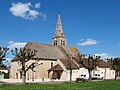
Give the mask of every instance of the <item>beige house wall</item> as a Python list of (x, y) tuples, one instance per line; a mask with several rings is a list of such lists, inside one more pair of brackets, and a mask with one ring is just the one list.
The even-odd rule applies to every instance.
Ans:
[[(110, 68), (99, 68), (97, 71), (96, 69), (94, 73), (94, 69), (92, 72), (92, 76), (93, 78), (95, 72), (100, 73), (103, 73), (104, 77), (104, 79), (114, 79), (115, 77), (115, 70), (111, 70)], [(73, 74), (72, 78), (73, 76), (72, 80), (74, 80), (79, 77), (80, 77), (81, 74), (86, 74), (84, 73), (88, 74), (88, 70), (85, 68), (80, 68), (80, 70), (73, 70)]]
[(110, 68), (99, 68), (101, 73), (102, 71), (104, 75), (104, 79), (114, 79), (115, 77), (115, 70), (111, 70)]
[(115, 70), (111, 70), (110, 68), (101, 68), (97, 67), (95, 71), (93, 69), (93, 73), (94, 71), (93, 76), (94, 74), (95, 73), (103, 73), (104, 77), (104, 79), (114, 79), (115, 77)]

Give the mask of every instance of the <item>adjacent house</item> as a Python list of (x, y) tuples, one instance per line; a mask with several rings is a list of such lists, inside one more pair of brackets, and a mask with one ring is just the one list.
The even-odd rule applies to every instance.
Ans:
[(104, 75), (104, 77), (103, 75), (104, 79), (114, 79), (115, 77), (115, 70), (113, 70), (113, 68), (110, 64), (109, 62), (101, 61), (100, 63), (99, 61), (99, 65), (95, 68), (97, 69), (93, 70), (94, 73), (92, 74), (99, 73)]

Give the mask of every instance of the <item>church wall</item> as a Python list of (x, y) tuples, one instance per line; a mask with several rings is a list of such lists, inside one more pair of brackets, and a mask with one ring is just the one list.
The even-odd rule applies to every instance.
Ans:
[[(55, 62), (56, 66), (58, 63), (64, 70), (61, 76), (61, 80), (70, 80), (70, 71), (66, 69), (63, 63), (58, 59), (56, 63)], [(75, 82), (76, 78), (77, 78), (85, 71), (87, 70), (83, 70), (86, 68), (82, 68), (82, 69), (81, 71), (81, 67), (80, 69), (72, 70), (72, 80), (74, 80)]]
[(59, 79), (64, 80), (69, 80), (69, 76), (68, 78), (69, 74), (69, 72), (65, 67), (63, 63), (58, 59), (55, 63), (55, 65), (59, 64), (64, 70), (62, 73), (61, 78)]
[[(53, 66), (55, 61), (43, 60), (42, 60), (38, 62), (39, 64), (42, 63), (44, 64), (39, 65), (34, 68), (35, 72), (33, 72), (30, 68), (26, 73), (26, 78), (27, 80), (32, 79), (45, 79), (46, 78), (47, 80), (48, 77), (48, 71), (47, 70), (51, 68), (51, 61), (53, 64)], [(21, 65), (20, 67), (16, 61), (14, 61), (13, 63), (12, 61), (10, 73), (10, 78), (13, 79), (21, 79), (21, 74), (19, 70), (21, 67)], [(29, 66), (32, 62), (36, 62), (34, 60), (31, 60), (25, 64)], [(49, 74), (51, 77), (52, 75), (52, 73)]]
[(17, 62), (12, 62), (11, 65), (10, 74), (10, 78), (13, 79), (19, 79), (19, 75), (20, 77), (19, 72), (18, 70), (20, 69), (20, 67)]

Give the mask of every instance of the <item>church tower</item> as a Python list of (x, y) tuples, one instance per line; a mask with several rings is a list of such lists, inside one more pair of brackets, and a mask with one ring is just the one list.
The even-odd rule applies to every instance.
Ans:
[(61, 21), (60, 14), (58, 14), (58, 18), (56, 26), (56, 31), (54, 37), (52, 39), (52, 44), (55, 45), (59, 45), (63, 46), (67, 45), (67, 41), (65, 36), (63, 32), (62, 25)]

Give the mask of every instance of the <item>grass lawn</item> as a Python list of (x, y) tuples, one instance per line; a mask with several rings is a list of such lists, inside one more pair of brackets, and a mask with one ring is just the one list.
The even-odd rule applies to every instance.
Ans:
[(115, 81), (113, 80), (109, 80), (107, 81), (90, 82), (86, 82), (72, 83), (57, 84), (33, 84), (19, 85), (0, 85), (0, 90), (120, 90), (120, 80)]

